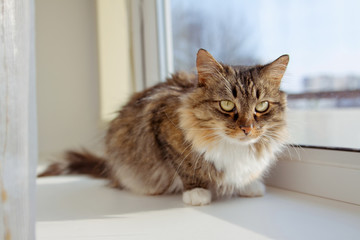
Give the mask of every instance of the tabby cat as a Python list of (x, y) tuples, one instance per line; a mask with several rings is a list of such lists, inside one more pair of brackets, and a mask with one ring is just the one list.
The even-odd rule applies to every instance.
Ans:
[(262, 196), (266, 190), (261, 178), (275, 160), (275, 156), (283, 149), (286, 140), (287, 132), (285, 117), (286, 105), (286, 94), (279, 89), (281, 81), (289, 61), (289, 55), (284, 55), (267, 65), (245, 66), (230, 66), (218, 62), (205, 49), (200, 49), (196, 55), (197, 74), (176, 73), (165, 82), (160, 83), (139, 93), (135, 93), (110, 124), (105, 139), (106, 150), (104, 157), (98, 157), (85, 150), (81, 152), (71, 151), (66, 153), (66, 162), (52, 164), (41, 176), (75, 173), (84, 173), (99, 177), (108, 178), (115, 187), (122, 188), (141, 194), (154, 195), (182, 192), (183, 202), (190, 205), (205, 205), (210, 203), (212, 198), (237, 195), (251, 197)]

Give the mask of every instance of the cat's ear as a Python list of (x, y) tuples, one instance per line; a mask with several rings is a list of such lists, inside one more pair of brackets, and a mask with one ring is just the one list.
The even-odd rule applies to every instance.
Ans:
[(260, 74), (261, 78), (265, 79), (270, 82), (276, 86), (280, 87), (281, 80), (286, 70), (287, 66), (289, 62), (289, 55), (283, 55), (279, 57), (279, 58), (272, 62), (266, 65), (264, 65), (260, 71)]
[(211, 78), (212, 75), (217, 74), (223, 72), (223, 68), (220, 63), (217, 62), (210, 53), (203, 49), (200, 49), (197, 54), (196, 65), (197, 66), (198, 78), (199, 84), (206, 84), (206, 81)]

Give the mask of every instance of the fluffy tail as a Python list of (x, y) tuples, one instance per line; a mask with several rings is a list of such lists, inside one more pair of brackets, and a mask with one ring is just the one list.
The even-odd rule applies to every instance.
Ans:
[(65, 162), (59, 162), (51, 164), (44, 172), (38, 175), (38, 177), (54, 176), (58, 175), (81, 174), (85, 174), (90, 175), (96, 178), (105, 178), (109, 177), (109, 172), (106, 160), (91, 153), (85, 150), (81, 152), (71, 151), (66, 152), (65, 157)]

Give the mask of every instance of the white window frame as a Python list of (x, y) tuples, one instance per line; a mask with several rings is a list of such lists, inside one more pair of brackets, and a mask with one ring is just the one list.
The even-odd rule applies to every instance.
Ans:
[(0, 239), (35, 239), (35, 215), (36, 188), (35, 177), (36, 163), (38, 155), (37, 148), (37, 134), (35, 56), (34, 11), (34, 0), (0, 0), (0, 7), (1, 11), (0, 18), (0, 46), (1, 50), (0, 55), (0, 177)]
[(304, 193), (317, 196), (355, 204), (360, 205), (360, 189), (357, 184), (360, 182), (360, 152), (334, 150), (330, 149), (320, 149), (306, 148), (290, 147), (279, 159), (276, 166), (272, 170), (267, 180), (267, 184), (276, 187)]
[[(360, 153), (356, 152), (293, 147), (289, 147), (289, 149), (283, 153), (276, 165), (269, 174), (266, 180), (268, 185), (293, 191), (300, 192), (317, 196), (360, 205), (360, 188), (357, 186), (360, 181)], [(141, 90), (145, 87), (151, 86), (161, 80), (173, 70), (171, 36), (168, 36), (171, 30), (170, 4), (168, 0), (151, 0), (147, 1), (139, 0), (131, 1), (132, 15), (134, 63), (136, 67), (135, 76), (136, 82), (138, 86), (136, 90)], [(166, 23), (165, 27), (162, 23)]]
[(133, 73), (135, 84), (135, 90), (139, 91), (144, 89), (166, 79), (173, 71), (172, 56), (172, 44), (171, 31), (170, 4), (168, 0), (133, 0), (129, 2), (131, 14), (130, 20), (131, 24), (131, 37), (133, 66)]

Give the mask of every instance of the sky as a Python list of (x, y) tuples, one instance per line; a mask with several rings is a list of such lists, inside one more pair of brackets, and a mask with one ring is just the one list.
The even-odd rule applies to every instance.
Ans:
[[(258, 17), (261, 35), (261, 53), (265, 56), (272, 56), (284, 51), (290, 54), (291, 60), (288, 70), (290, 79), (292, 78), (297, 82), (299, 78), (306, 76), (323, 75), (332, 75), (336, 76), (351, 75), (360, 75), (359, 59), (360, 55), (360, 15), (356, 13), (360, 10), (360, 1), (327, 0), (303, 1), (283, 1), (279, 0), (275, 1), (265, 1), (258, 1), (261, 10), (260, 10)], [(294, 90), (298, 87), (295, 82), (292, 86), (288, 86), (289, 90)]]
[(249, 35), (258, 48), (254, 53), (255, 57), (264, 63), (271, 61), (285, 53), (290, 55), (290, 61), (283, 87), (287, 92), (302, 92), (302, 78), (309, 76), (331, 75), (342, 77), (346, 75), (360, 75), (359, 61), (360, 57), (360, 1), (354, 0), (293, 0), (289, 1), (283, 0), (203, 0), (172, 0), (180, 1), (185, 7), (209, 12), (213, 18), (223, 21), (240, 21), (245, 17), (248, 28), (254, 31)]

